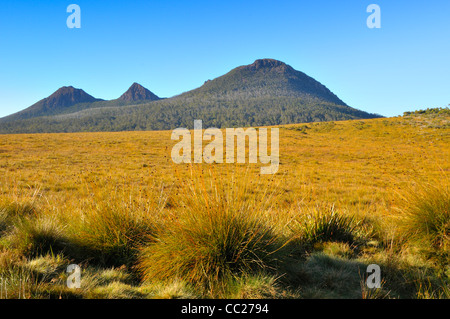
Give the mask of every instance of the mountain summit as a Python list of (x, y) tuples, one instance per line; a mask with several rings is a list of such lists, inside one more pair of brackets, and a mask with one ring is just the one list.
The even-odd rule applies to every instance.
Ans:
[(24, 119), (38, 116), (49, 115), (60, 112), (69, 107), (77, 104), (84, 103), (90, 103), (103, 100), (95, 98), (87, 93), (81, 89), (74, 88), (73, 86), (65, 86), (60, 88), (48, 97), (41, 100), (29, 107), (21, 111), (10, 116), (10, 118), (15, 119)]
[(319, 82), (302, 72), (296, 70), (285, 63), (274, 59), (259, 59), (251, 64), (237, 67), (226, 74), (211, 81), (207, 81), (203, 86), (198, 89), (185, 93), (189, 95), (206, 94), (212, 96), (231, 99), (240, 98), (281, 97), (301, 98), (308, 101), (325, 102), (346, 106), (346, 104), (327, 88)]
[(244, 66), (238, 67), (240, 68), (257, 70), (265, 68), (278, 68), (279, 71), (285, 71), (289, 66), (283, 62), (273, 59), (258, 59), (252, 64)]
[(119, 97), (119, 100), (128, 101), (138, 101), (145, 100), (152, 101), (159, 100), (160, 98), (150, 91), (141, 85), (135, 82), (131, 86), (123, 95)]
[(80, 103), (89, 103), (102, 100), (101, 99), (97, 99), (87, 93), (81, 89), (77, 89), (72, 86), (66, 86), (62, 87), (46, 98), (29, 107), (28, 110), (35, 109), (39, 109), (52, 110), (52, 109), (68, 107)]

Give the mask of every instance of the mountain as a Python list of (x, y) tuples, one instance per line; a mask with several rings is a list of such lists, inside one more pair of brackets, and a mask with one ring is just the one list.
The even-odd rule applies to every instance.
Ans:
[(299, 97), (305, 99), (315, 99), (340, 105), (347, 105), (342, 101), (326, 87), (314, 79), (284, 63), (280, 61), (272, 59), (258, 59), (253, 64), (237, 67), (226, 74), (211, 81), (206, 81), (203, 86), (186, 94), (185, 96), (194, 96), (199, 94), (231, 99), (261, 97), (264, 96), (272, 97), (276, 96), (293, 97)]
[(73, 86), (63, 86), (48, 97), (41, 100), (29, 107), (8, 117), (10, 119), (23, 119), (41, 116), (46, 116), (59, 113), (71, 106), (82, 103), (91, 103), (103, 100), (92, 97), (81, 89), (74, 88)]
[(23, 117), (19, 118), (9, 117), (0, 119), (0, 133), (72, 132), (85, 131), (123, 131), (146, 130), (170, 130), (180, 127), (193, 128), (194, 119), (202, 119), (204, 127), (251, 127), (325, 121), (377, 118), (382, 116), (369, 113), (350, 107), (320, 82), (280, 61), (272, 59), (259, 59), (248, 65), (240, 66), (215, 79), (206, 81), (202, 86), (167, 99), (161, 99), (135, 82), (119, 99), (105, 101), (83, 102), (66, 108), (60, 104), (54, 104), (58, 112), (45, 112), (46, 99), (21, 112), (29, 112), (34, 106), (40, 111), (35, 118)]
[(129, 89), (121, 96), (120, 95), (119, 100), (128, 101), (128, 102), (132, 101), (136, 101), (147, 100), (152, 101), (159, 100), (160, 98), (144, 87), (137, 83), (133, 83)]

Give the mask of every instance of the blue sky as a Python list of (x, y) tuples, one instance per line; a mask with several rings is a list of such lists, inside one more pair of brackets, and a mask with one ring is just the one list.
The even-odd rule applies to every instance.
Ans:
[[(155, 1), (74, 0), (32, 1), (2, 0), (0, 8), (0, 117), (19, 111), (46, 97), (62, 86), (73, 85), (98, 98), (109, 99), (118, 98), (134, 81), (142, 84), (160, 97), (169, 97), (199, 87), (207, 80), (220, 76), (238, 66), (248, 64), (259, 58), (272, 58), (280, 60), (313, 77), (325, 85), (349, 105), (362, 110), (389, 116), (401, 115), (404, 111), (428, 107), (445, 107), (450, 101), (450, 1), (436, 0), (423, 1), (385, 0), (248, 1), (244, 0), (214, 1), (177, 1), (173, 0)], [(368, 29), (366, 7), (373, 2), (381, 7), (381, 29)], [(73, 3), (81, 7), (81, 29), (68, 29), (66, 7)]]

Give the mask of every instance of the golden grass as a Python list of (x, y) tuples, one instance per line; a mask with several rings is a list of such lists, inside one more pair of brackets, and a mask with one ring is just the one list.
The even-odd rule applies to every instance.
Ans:
[[(308, 124), (307, 134), (294, 130), (298, 125), (292, 125), (280, 130), (280, 171), (276, 176), (282, 183), (285, 194), (283, 201), (288, 205), (300, 198), (305, 202), (314, 204), (325, 202), (340, 205), (367, 208), (381, 213), (391, 206), (394, 199), (392, 195), (409, 185), (413, 180), (435, 178), (449, 171), (449, 130), (416, 127), (399, 118), (364, 121), (336, 122), (332, 129), (326, 129), (327, 123)], [(48, 201), (63, 201), (88, 195), (87, 188), (95, 182), (100, 182), (107, 187), (127, 187), (131, 185), (139, 185), (145, 188), (153, 185), (154, 180), (163, 181), (168, 186), (189, 175), (188, 166), (173, 164), (169, 155), (175, 142), (170, 140), (170, 131), (156, 132), (142, 132), (6, 135), (0, 135), (0, 169), (3, 186), (24, 188), (40, 186)], [(230, 164), (220, 164), (229, 168), (235, 166)]]
[[(394, 296), (415, 296), (410, 287), (416, 279), (415, 268), (437, 269), (435, 261), (413, 250), (406, 228), (415, 224), (405, 222), (403, 213), (431, 194), (425, 191), (411, 192), (418, 185), (435, 184), (437, 179), (448, 190), (448, 173), (450, 169), (450, 136), (446, 119), (412, 117), (290, 125), (280, 127), (280, 169), (275, 176), (259, 176), (260, 164), (243, 165), (227, 164), (174, 165), (169, 154), (174, 144), (169, 131), (145, 132), (0, 135), (0, 246), (3, 256), (20, 256), (13, 269), (26, 269), (28, 262), (47, 254), (63, 254), (69, 260), (94, 267), (89, 276), (98, 278), (105, 268), (124, 266), (132, 281), (99, 282), (90, 290), (73, 295), (60, 285), (56, 295), (71, 296), (123, 298), (186, 296), (233, 296), (264, 295), (263, 290), (276, 297), (371, 296), (370, 292), (361, 289), (359, 273), (351, 274), (352, 266), (379, 261), (387, 270), (385, 285)], [(441, 252), (448, 249), (448, 229), (444, 221), (438, 236), (427, 237)], [(317, 277), (328, 264), (332, 265), (326, 276), (357, 285), (339, 287), (332, 284), (326, 291), (318, 287), (331, 279)], [(335, 241), (352, 244), (336, 256), (325, 241)], [(230, 286), (217, 292), (211, 283), (221, 281)], [(399, 271), (409, 271), (409, 284), (403, 283)], [(313, 251), (304, 248), (309, 233)], [(311, 216), (310, 226), (304, 227), (298, 224)], [(42, 284), (34, 282), (32, 287), (51, 287), (45, 280)], [(444, 279), (450, 272), (444, 268), (440, 273)], [(338, 214), (325, 214), (332, 206)], [(0, 268), (9, 269), (4, 257)], [(439, 198), (439, 187), (432, 197)], [(337, 238), (337, 229), (343, 237)]]
[[(274, 212), (273, 191), (269, 186), (275, 186), (254, 178), (247, 172), (238, 172), (231, 175), (229, 180), (210, 172), (193, 174), (191, 179), (178, 189), (175, 195), (175, 211), (170, 220), (159, 231), (155, 241), (142, 249), (139, 265), (147, 281), (156, 279), (168, 281), (178, 278), (182, 280), (214, 294), (235, 277), (251, 272), (262, 272), (275, 268), (282, 249), (289, 240), (277, 231), (277, 223), (271, 215), (278, 214)], [(263, 192), (262, 197), (251, 193), (252, 188), (256, 188)]]

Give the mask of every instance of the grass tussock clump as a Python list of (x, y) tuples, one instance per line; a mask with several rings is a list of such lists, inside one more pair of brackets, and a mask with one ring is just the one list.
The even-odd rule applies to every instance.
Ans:
[(0, 246), (12, 250), (26, 257), (34, 257), (51, 252), (59, 252), (65, 250), (69, 243), (65, 233), (65, 228), (53, 214), (39, 206), (36, 199), (41, 196), (38, 189), (34, 191), (29, 190), (25, 192), (14, 189), (0, 199)]
[(57, 253), (65, 250), (68, 246), (69, 242), (64, 231), (64, 228), (56, 219), (49, 216), (42, 216), (37, 218), (26, 218), (17, 220), (14, 224), (14, 227), (6, 237), (4, 241), (11, 248), (21, 252), (24, 256), (31, 257), (36, 257), (51, 252)]
[(347, 243), (351, 245), (357, 245), (363, 238), (361, 223), (353, 216), (338, 213), (332, 206), (328, 211), (319, 211), (313, 210), (312, 212), (298, 216), (297, 223), (299, 227), (297, 236), (306, 244), (312, 244), (327, 242), (338, 242)]
[(40, 194), (38, 189), (34, 191), (26, 190), (27, 191), (20, 190), (16, 187), (12, 187), (5, 182), (6, 186), (0, 187), (0, 235), (5, 234), (9, 230), (11, 225), (17, 220), (38, 215), (38, 211), (36, 207), (36, 201)]
[(419, 248), (430, 257), (435, 258), (440, 262), (444, 262), (447, 266), (450, 262), (450, 183), (443, 184), (440, 183), (431, 185), (420, 185), (417, 190), (409, 192), (404, 198), (404, 205), (402, 209), (402, 217), (399, 222), (400, 233), (405, 234), (409, 240), (410, 243)]
[(126, 190), (109, 189), (109, 192), (95, 192), (83, 207), (78, 223), (72, 223), (71, 231), (75, 242), (81, 247), (90, 252), (94, 260), (103, 264), (117, 266), (125, 265), (130, 266), (135, 263), (138, 247), (153, 240), (157, 225), (160, 221), (160, 213), (164, 206), (164, 200), (159, 192), (153, 189), (145, 193), (136, 189)]
[(281, 249), (285, 243), (285, 239), (276, 232), (274, 226), (266, 222), (266, 215), (270, 213), (270, 201), (271, 197), (268, 193), (264, 201), (257, 196), (248, 196), (248, 182), (234, 180), (230, 183), (219, 182), (214, 176), (202, 176), (198, 179), (192, 178), (189, 183), (183, 186), (177, 197), (177, 209), (172, 219), (161, 232), (156, 241), (142, 249), (138, 266), (147, 280), (170, 280), (174, 278), (178, 278), (195, 286), (216, 293), (222, 284), (239, 275), (264, 271), (274, 268), (280, 257)]

